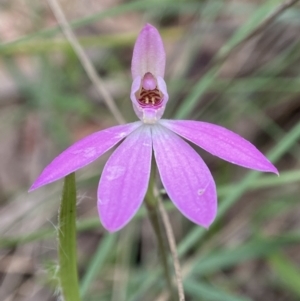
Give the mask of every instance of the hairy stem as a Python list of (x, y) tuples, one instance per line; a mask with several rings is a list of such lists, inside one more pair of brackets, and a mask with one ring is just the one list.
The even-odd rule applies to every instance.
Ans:
[(75, 174), (73, 173), (65, 177), (61, 203), (59, 214), (58, 236), (59, 244), (58, 254), (59, 258), (59, 278), (63, 300), (68, 301), (81, 301), (80, 297), (78, 281), (77, 262), (76, 237), (76, 191)]

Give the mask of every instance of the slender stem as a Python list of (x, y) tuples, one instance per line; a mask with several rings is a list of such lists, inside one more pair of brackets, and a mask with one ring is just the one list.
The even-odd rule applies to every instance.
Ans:
[(170, 293), (171, 297), (174, 293), (173, 292), (172, 284), (171, 275), (169, 268), (167, 257), (167, 253), (165, 245), (163, 240), (162, 231), (159, 220), (158, 211), (157, 213), (157, 208), (149, 204), (146, 198), (146, 205), (148, 212), (149, 218), (150, 220), (155, 233), (159, 249), (160, 256), (164, 271), (165, 276)]
[(161, 199), (158, 195), (157, 199), (158, 201), (158, 206), (162, 219), (166, 232), (167, 237), (173, 260), (177, 286), (178, 291), (179, 301), (185, 301), (185, 297), (184, 292), (182, 278), (180, 264), (177, 251), (176, 248), (176, 243), (175, 238), (169, 218), (165, 208), (164, 207)]
[(63, 300), (68, 301), (81, 301), (80, 297), (78, 281), (77, 262), (76, 237), (76, 191), (75, 174), (73, 173), (65, 177), (61, 203), (59, 214), (59, 231), (58, 235), (59, 245), (58, 253), (59, 257), (59, 278)]
[(174, 293), (172, 283), (172, 278), (171, 273), (168, 262), (168, 252), (165, 245), (162, 233), (162, 230), (159, 218), (158, 210), (157, 205), (157, 201), (154, 195), (155, 175), (155, 166), (153, 163), (151, 173), (148, 189), (145, 199), (145, 203), (150, 221), (154, 230), (159, 250), (161, 260), (167, 284), (172, 300), (174, 300)]

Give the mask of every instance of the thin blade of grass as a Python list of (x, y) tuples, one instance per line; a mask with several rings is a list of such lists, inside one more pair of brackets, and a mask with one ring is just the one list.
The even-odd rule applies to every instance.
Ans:
[(80, 294), (83, 299), (86, 295), (91, 284), (103, 266), (107, 257), (111, 254), (111, 250), (113, 249), (115, 244), (117, 240), (117, 234), (113, 234), (109, 233), (106, 232), (104, 237), (103, 237), (98, 245), (98, 247), (87, 268), (86, 272), (81, 281), (80, 288)]
[(287, 235), (285, 236), (279, 237), (271, 239), (269, 238), (263, 238), (255, 239), (238, 247), (234, 248), (224, 249), (204, 256), (197, 261), (190, 272), (190, 274), (193, 278), (194, 276), (207, 275), (216, 272), (220, 271), (222, 269), (231, 267), (243, 262), (254, 259), (267, 257), (273, 254), (278, 252), (278, 250), (283, 248), (283, 247), (299, 243), (300, 239), (300, 235), (297, 236), (293, 235)]
[(270, 0), (258, 7), (255, 13), (252, 14), (250, 19), (238, 30), (234, 34), (219, 51), (216, 55), (214, 60), (216, 64), (212, 66), (198, 82), (194, 87), (191, 92), (179, 108), (175, 116), (176, 119), (182, 119), (187, 117), (192, 111), (202, 95), (209, 89), (216, 78), (218, 74), (219, 69), (222, 64), (223, 58), (225, 58), (234, 50), (237, 45), (239, 45), (251, 35), (251, 32), (255, 32), (256, 30), (265, 19), (269, 12), (279, 3), (282, 1), (274, 0)]
[(248, 298), (235, 296), (215, 286), (209, 285), (205, 283), (191, 279), (187, 279), (189, 280), (184, 282), (184, 286), (187, 293), (189, 295), (194, 299), (192, 300), (199, 300), (220, 301), (248, 301), (252, 300)]
[(272, 255), (269, 259), (269, 263), (272, 269), (275, 273), (283, 287), (285, 287), (296, 296), (300, 299), (300, 270), (296, 268), (295, 264), (291, 262), (292, 261), (283, 254), (284, 253), (279, 252), (277, 253)]

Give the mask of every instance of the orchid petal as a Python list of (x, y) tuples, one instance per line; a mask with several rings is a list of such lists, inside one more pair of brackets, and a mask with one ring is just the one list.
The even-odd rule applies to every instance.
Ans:
[(98, 189), (98, 210), (102, 224), (108, 230), (112, 232), (116, 231), (125, 226), (134, 215), (139, 208), (143, 200), (146, 193), (150, 175), (152, 150), (151, 133), (149, 126), (142, 126), (126, 138), (124, 142), (119, 146), (109, 159), (106, 164), (102, 173)]
[(140, 126), (141, 126), (141, 122), (136, 122), (128, 124), (112, 127), (92, 134), (80, 140), (65, 150), (50, 163), (32, 185), (29, 191), (33, 190), (62, 178), (71, 173), (87, 165), (95, 160)]
[(177, 121), (165, 120), (160, 120), (162, 125), (188, 140), (194, 143), (212, 154), (232, 163), (248, 168), (266, 172), (272, 172), (278, 174), (277, 170), (274, 166), (254, 145), (237, 134), (223, 127), (209, 123), (204, 122), (176, 120)]
[(143, 77), (148, 71), (156, 77), (164, 77), (165, 63), (166, 59), (165, 52), (162, 40), (159, 33), (156, 28), (147, 23), (141, 31), (136, 41), (133, 52), (132, 63), (131, 68), (133, 80), (138, 76)]
[(141, 107), (139, 105), (137, 100), (136, 95), (135, 93), (140, 89), (141, 81), (141, 77), (139, 76), (135, 78), (132, 83), (130, 96), (133, 106), (133, 108), (135, 112), (138, 117), (138, 118), (142, 120), (143, 116), (143, 111)]
[(137, 100), (135, 94), (140, 88), (141, 84), (141, 77), (139, 76), (137, 76), (133, 81), (132, 83), (130, 97), (133, 102), (137, 102)]
[(167, 87), (165, 82), (163, 78), (161, 77), (157, 77), (157, 84), (159, 89), (162, 93), (164, 95), (163, 102), (165, 106), (167, 102), (169, 98), (169, 96), (167, 91)]
[(217, 196), (215, 182), (207, 166), (198, 154), (182, 139), (164, 127), (158, 125), (153, 128), (153, 133), (152, 133), (154, 153), (162, 183), (166, 190), (170, 198), (183, 215), (192, 221), (207, 228), (213, 221), (216, 215), (217, 209)]

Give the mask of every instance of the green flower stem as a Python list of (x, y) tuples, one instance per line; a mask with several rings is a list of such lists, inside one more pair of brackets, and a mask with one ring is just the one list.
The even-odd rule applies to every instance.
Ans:
[(64, 301), (80, 301), (77, 266), (76, 234), (76, 191), (75, 174), (73, 173), (65, 177), (61, 204), (59, 214), (59, 236), (58, 234), (59, 244), (58, 254), (59, 258), (59, 273), (60, 287), (63, 298)]
[(158, 207), (158, 202), (154, 194), (155, 176), (155, 166), (153, 163), (152, 166), (149, 184), (145, 199), (145, 203), (150, 221), (154, 230), (157, 242), (160, 255), (161, 262), (163, 267), (165, 277), (170, 294), (171, 300), (176, 300), (172, 284), (172, 278), (171, 273), (168, 262), (168, 250), (164, 241), (162, 228), (160, 223)]

